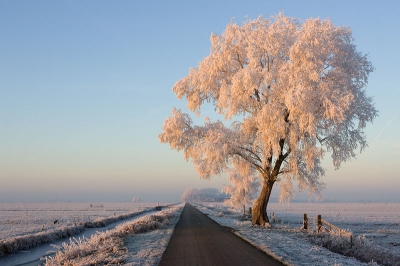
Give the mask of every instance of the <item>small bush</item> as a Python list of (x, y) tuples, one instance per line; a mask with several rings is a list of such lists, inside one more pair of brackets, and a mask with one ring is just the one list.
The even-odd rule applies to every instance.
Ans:
[(223, 217), (224, 216), (223, 212), (219, 212), (214, 215), (218, 217)]

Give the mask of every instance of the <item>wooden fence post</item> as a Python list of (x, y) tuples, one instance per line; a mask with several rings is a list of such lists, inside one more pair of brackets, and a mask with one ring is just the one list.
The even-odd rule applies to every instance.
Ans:
[(252, 213), (252, 207), (249, 207), (248, 214), (251, 215)]
[(317, 215), (317, 232), (319, 233), (321, 229), (322, 225), (322, 220), (321, 215)]
[(308, 214), (304, 213), (303, 220), (303, 229), (307, 230), (308, 228), (308, 220), (307, 215)]

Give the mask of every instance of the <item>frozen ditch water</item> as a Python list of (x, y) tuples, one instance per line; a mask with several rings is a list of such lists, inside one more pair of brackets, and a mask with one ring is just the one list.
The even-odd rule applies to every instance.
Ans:
[[(51, 243), (47, 243), (31, 249), (6, 256), (0, 259), (0, 265), (5, 266), (18, 265), (23, 266), (43, 265), (45, 261), (41, 261), (40, 258), (51, 255), (55, 249), (52, 245), (61, 246), (65, 242), (69, 242), (69, 239), (62, 239)], [(87, 228), (82, 232), (74, 236), (75, 239), (86, 237), (84, 238), (89, 238), (97, 232), (101, 232), (106, 231), (115, 227), (120, 224), (134, 220), (152, 213), (156, 213), (158, 211), (149, 211), (130, 218), (113, 223), (111, 223), (104, 227), (98, 228)]]

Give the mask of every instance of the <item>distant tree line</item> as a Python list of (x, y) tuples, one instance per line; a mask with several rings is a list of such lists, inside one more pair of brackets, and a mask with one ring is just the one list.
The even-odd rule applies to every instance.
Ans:
[(221, 201), (226, 198), (229, 197), (224, 193), (220, 193), (217, 189), (213, 188), (203, 188), (201, 189), (189, 188), (185, 190), (186, 191), (182, 194), (181, 199), (182, 201), (187, 202), (208, 201), (214, 202), (215, 201)]

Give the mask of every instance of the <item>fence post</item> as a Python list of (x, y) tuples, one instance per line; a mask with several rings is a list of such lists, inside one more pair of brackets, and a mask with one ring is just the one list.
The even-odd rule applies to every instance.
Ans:
[(321, 215), (317, 215), (317, 232), (319, 233), (321, 229), (322, 225), (322, 220)]
[(249, 207), (248, 214), (251, 215), (252, 213), (252, 207)]
[(307, 215), (308, 214), (304, 213), (303, 220), (303, 229), (307, 230), (308, 228), (308, 220)]

